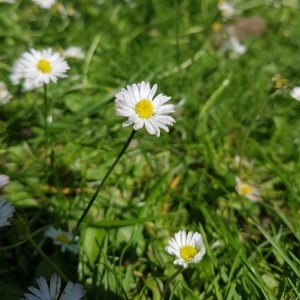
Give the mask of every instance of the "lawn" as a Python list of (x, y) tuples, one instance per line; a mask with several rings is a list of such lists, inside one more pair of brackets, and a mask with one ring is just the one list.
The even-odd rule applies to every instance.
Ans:
[[(134, 299), (139, 300), (158, 299), (300, 299), (300, 117), (300, 95), (295, 95), (295, 87), (300, 86), (300, 57), (297, 52), (300, 46), (299, 2), (295, 0), (244, 1), (232, 0), (228, 8), (213, 0), (75, 0), (57, 1), (48, 8), (29, 0), (0, 1), (0, 194), (0, 291), (2, 300), (21, 299), (31, 286), (41, 289), (41, 276), (49, 283), (61, 280), (61, 293), (66, 286), (79, 289), (74, 297), (57, 296), (26, 299)], [(60, 67), (54, 81), (32, 81), (37, 72), (16, 65), (25, 54), (47, 50), (59, 57)], [(195, 233), (192, 243), (182, 241), (177, 258), (168, 251), (172, 236), (178, 241), (179, 231)], [(55, 62), (47, 58), (35, 68), (46, 75), (54, 71)], [(138, 106), (127, 103), (131, 89), (140, 91), (130, 96), (145, 102)], [(12, 210), (4, 224), (3, 203), (7, 203)], [(134, 119), (123, 113), (124, 105), (130, 107)], [(195, 259), (184, 259), (186, 253)]]

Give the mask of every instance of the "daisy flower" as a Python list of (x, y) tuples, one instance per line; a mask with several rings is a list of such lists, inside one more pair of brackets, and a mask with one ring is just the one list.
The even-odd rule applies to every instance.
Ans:
[(49, 9), (55, 4), (56, 0), (32, 0), (32, 2), (33, 2), (37, 5), (43, 9)]
[(9, 182), (10, 180), (9, 176), (8, 176), (4, 174), (0, 174), (0, 190), (4, 188)]
[(52, 239), (55, 245), (57, 245), (61, 246), (62, 253), (68, 250), (76, 254), (79, 253), (79, 247), (72, 241), (74, 240), (73, 235), (71, 232), (67, 232), (60, 229), (55, 229), (54, 227), (50, 227), (45, 231), (44, 235)]
[(174, 264), (184, 266), (182, 267), (187, 268), (190, 263), (196, 263), (200, 261), (203, 257), (206, 251), (201, 234), (197, 233), (198, 232), (194, 233), (190, 231), (187, 233), (184, 231), (180, 231), (175, 233), (174, 237), (169, 240), (168, 245), (165, 249), (169, 254), (177, 256), (175, 260), (174, 259)]
[(9, 103), (9, 102), (12, 97), (12, 96), (7, 89), (7, 88), (4, 82), (2, 81), (0, 81), (0, 105), (4, 105), (8, 103)]
[(68, 57), (78, 59), (83, 59), (85, 55), (81, 48), (80, 47), (72, 46), (70, 47), (69, 47), (63, 51), (63, 55), (64, 57)]
[(14, 4), (15, 2), (15, 0), (0, 0), (0, 4), (3, 3), (10, 4)]
[(242, 55), (246, 52), (247, 48), (242, 44), (240, 42), (235, 36), (231, 36), (228, 42), (228, 48), (232, 50), (233, 52), (239, 56)]
[(300, 87), (295, 87), (291, 90), (290, 94), (292, 98), (293, 97), (296, 101), (300, 101)]
[(49, 48), (44, 50), (40, 51), (32, 49), (28, 52), (23, 53), (13, 66), (12, 71), (10, 78), (13, 83), (18, 84), (23, 78), (30, 88), (35, 88), (40, 86), (44, 84), (47, 84), (51, 81), (56, 83), (58, 78), (66, 77), (66, 72), (69, 68), (67, 62), (58, 54), (60, 53), (53, 52), (51, 48)]
[(257, 187), (254, 185), (243, 182), (239, 177), (237, 177), (235, 178), (236, 184), (235, 188), (238, 195), (245, 197), (254, 202), (260, 201), (261, 200), (260, 193)]
[(26, 91), (30, 91), (42, 86), (42, 83), (38, 83), (34, 81), (32, 81), (24, 80), (24, 68), (22, 64), (21, 58), (20, 58), (16, 60), (13, 65), (11, 71), (9, 78), (12, 83), (12, 84), (17, 85), (22, 84), (22, 88)]
[(65, 288), (61, 294), (61, 277), (54, 273), (51, 277), (50, 282), (50, 286), (48, 286), (46, 279), (43, 277), (38, 277), (37, 281), (39, 289), (34, 287), (28, 287), (29, 293), (25, 293), (23, 298), (20, 300), (78, 300), (82, 298), (86, 294), (86, 290), (84, 290), (82, 285), (77, 283), (68, 282)]
[(168, 126), (172, 126), (175, 120), (167, 114), (175, 112), (173, 104), (164, 104), (172, 98), (159, 93), (155, 98), (154, 96), (157, 90), (157, 86), (156, 84), (151, 88), (149, 83), (143, 81), (140, 83), (128, 85), (115, 95), (116, 110), (116, 114), (120, 116), (128, 117), (128, 120), (123, 123), (123, 127), (133, 124), (134, 129), (138, 130), (145, 126), (148, 133), (152, 135), (160, 136), (160, 129), (164, 129), (166, 132), (170, 132)]
[(15, 208), (12, 204), (0, 199), (0, 227), (2, 227), (10, 225), (10, 223), (8, 220), (13, 214), (15, 210)]
[(235, 14), (235, 9), (232, 5), (227, 2), (221, 2), (218, 4), (218, 8), (222, 15), (224, 20), (225, 20), (232, 18)]

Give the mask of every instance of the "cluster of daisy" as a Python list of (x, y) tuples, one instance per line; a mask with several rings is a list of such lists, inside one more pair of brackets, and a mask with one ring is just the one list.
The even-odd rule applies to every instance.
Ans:
[[(166, 103), (172, 98), (161, 93), (157, 94), (157, 84), (151, 86), (149, 82), (141, 81), (141, 82), (128, 85), (115, 94), (115, 103), (116, 115), (128, 118), (122, 125), (125, 127), (132, 125), (135, 131), (139, 130), (144, 127), (149, 134), (159, 137), (162, 130), (169, 132), (169, 127), (175, 123), (175, 119), (169, 115), (175, 112), (175, 105)], [(85, 54), (78, 48), (73, 47), (65, 50), (61, 55), (50, 48), (39, 51), (34, 49), (24, 53), (20, 57), (13, 65), (10, 77), (13, 84), (22, 84), (24, 90), (32, 90), (52, 82), (56, 83), (58, 79), (65, 77), (69, 66), (63, 57), (69, 57), (83, 59)], [(169, 240), (168, 245), (165, 249), (168, 253), (176, 257), (174, 264), (179, 265), (185, 268), (190, 264), (199, 262), (205, 254), (205, 248), (201, 234), (191, 232), (179, 231)], [(61, 282), (60, 277), (53, 273), (49, 287), (44, 277), (39, 278), (37, 281), (39, 288), (29, 287), (30, 293), (25, 293), (24, 298), (28, 300), (37, 299), (81, 299), (85, 293), (81, 285), (69, 282), (62, 293), (60, 292)], [(61, 247), (61, 252), (69, 251), (75, 254), (79, 254), (79, 248), (77, 244), (78, 239), (69, 231), (65, 231), (61, 229), (56, 229), (51, 226), (44, 232), (44, 236), (53, 240), (54, 245)], [(5, 203), (0, 203), (0, 219), (3, 226), (8, 224), (8, 219), (14, 211), (13, 207)], [(55, 1), (45, 1), (44, 8), (54, 4)], [(10, 98), (9, 94), (5, 94), (6, 99)]]
[[(206, 250), (201, 234), (197, 232), (193, 233), (194, 232), (178, 231), (168, 242), (168, 244), (165, 248), (166, 252), (175, 256), (174, 264), (187, 268), (189, 264), (195, 264), (202, 260)], [(37, 282), (39, 289), (34, 287), (28, 287), (29, 293), (25, 293), (21, 300), (50, 299), (53, 300), (65, 300), (70, 299), (74, 300), (81, 299), (86, 293), (81, 284), (75, 284), (69, 281), (63, 291), (61, 293), (61, 278), (56, 274), (52, 274), (50, 281), (50, 285), (48, 285), (46, 279), (43, 277), (38, 278)], [(72, 237), (61, 231), (56, 231), (52, 228), (46, 232), (47, 236), (56, 237), (60, 236), (60, 239), (68, 239)], [(62, 245), (65, 245), (63, 241)]]

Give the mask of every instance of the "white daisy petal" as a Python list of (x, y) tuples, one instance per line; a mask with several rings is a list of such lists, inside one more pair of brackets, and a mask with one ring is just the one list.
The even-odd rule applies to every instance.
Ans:
[(158, 133), (159, 131), (159, 129), (154, 126), (153, 125), (151, 122), (152, 121), (146, 120), (145, 123), (146, 130), (147, 130), (149, 134), (154, 135)]
[(37, 281), (39, 289), (32, 287), (28, 287), (28, 289), (32, 294), (26, 293), (24, 295), (25, 298), (21, 298), (21, 300), (79, 300), (86, 294), (86, 290), (84, 290), (82, 285), (77, 283), (68, 282), (64, 290), (60, 296), (61, 283), (61, 279), (59, 275), (53, 274), (50, 281), (50, 289), (45, 278), (43, 277), (38, 278)]
[[(5, 83), (2, 81), (0, 81), (0, 105), (4, 105), (9, 103), (11, 98), (12, 98), (12, 96), (9, 92), (7, 88)], [(3, 175), (0, 175), (0, 183), (1, 181), (1, 176)], [(1, 187), (1, 182), (0, 185)], [(3, 176), (5, 176), (4, 174)]]
[(44, 9), (50, 9), (56, 2), (56, 0), (32, 0), (32, 2), (33, 2), (41, 8)]
[(296, 86), (298, 87), (294, 87), (290, 92), (291, 97), (295, 99), (296, 101), (300, 101), (300, 87)]
[(11, 218), (15, 210), (15, 208), (11, 203), (7, 202), (5, 201), (7, 200), (0, 199), (0, 227), (2, 227), (10, 225), (10, 223), (8, 219)]

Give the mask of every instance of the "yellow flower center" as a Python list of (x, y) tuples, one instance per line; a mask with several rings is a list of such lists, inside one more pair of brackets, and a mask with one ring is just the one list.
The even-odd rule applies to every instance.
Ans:
[(212, 30), (215, 32), (219, 32), (221, 28), (221, 24), (217, 22), (214, 22), (212, 25)]
[(44, 59), (40, 59), (37, 65), (38, 70), (44, 73), (50, 73), (52, 69), (51, 64), (49, 63), (50, 62)]
[(249, 185), (245, 184), (241, 186), (240, 185), (239, 191), (240, 195), (244, 195), (243, 196), (251, 194), (253, 191), (253, 187)]
[(64, 233), (62, 233), (58, 234), (55, 238), (55, 240), (63, 244), (69, 244), (69, 240), (68, 236)]
[(180, 256), (186, 261), (188, 261), (195, 257), (197, 253), (197, 251), (195, 247), (190, 245), (185, 245), (187, 246), (183, 246), (180, 250)]
[(148, 119), (153, 115), (154, 109), (153, 105), (151, 101), (147, 99), (142, 99), (137, 103), (135, 107), (135, 111), (140, 118), (143, 119)]

